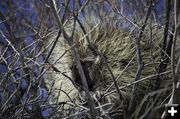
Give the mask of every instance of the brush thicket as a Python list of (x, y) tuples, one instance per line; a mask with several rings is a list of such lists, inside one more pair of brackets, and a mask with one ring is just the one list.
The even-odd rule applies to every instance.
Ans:
[[(130, 100), (132, 96), (132, 91), (133, 85), (121, 89), (120, 91), (123, 98), (121, 101), (118, 96), (117, 91), (106, 96), (101, 97), (113, 82), (112, 76), (107, 68), (107, 63), (110, 68), (115, 78), (116, 78), (121, 74), (120, 78), (117, 81), (119, 87), (121, 87), (134, 82), (138, 68), (138, 64), (136, 50), (136, 43), (135, 41), (138, 37), (138, 31), (131, 32), (127, 29), (121, 29), (117, 20), (105, 20), (103, 21), (98, 19), (86, 18), (83, 23), (86, 32), (90, 31), (96, 24), (97, 22), (101, 22), (88, 36), (92, 45), (102, 54), (107, 61), (106, 65), (104, 61), (89, 45), (85, 37), (82, 41), (82, 37), (85, 35), (79, 26), (77, 25), (73, 39), (77, 53), (80, 60), (86, 76), (90, 92), (95, 101), (96, 106), (103, 105), (107, 103), (111, 103), (113, 105), (102, 108), (110, 115), (121, 115), (119, 111), (116, 114), (116, 110), (127, 109)], [(66, 50), (68, 50), (66, 54), (56, 62), (53, 66), (57, 68), (60, 72), (52, 70), (47, 72), (47, 87), (53, 90), (53, 96), (51, 96), (51, 103), (62, 102), (71, 102), (75, 103), (80, 104), (87, 100), (84, 92), (80, 77), (78, 73), (78, 68), (75, 63), (70, 48), (65, 40), (62, 35), (59, 39), (54, 50), (53, 51), (49, 61), (52, 65)], [(158, 69), (161, 59), (161, 54), (162, 50), (159, 45), (162, 44), (163, 30), (154, 25), (152, 28), (152, 37), (150, 37), (150, 31), (147, 27), (144, 32), (142, 38), (140, 39), (141, 53), (142, 58), (144, 65), (144, 67), (141, 73), (140, 79), (153, 75), (158, 75)], [(149, 103), (154, 99), (154, 107), (163, 102), (171, 88), (171, 78), (166, 74), (160, 77), (162, 79), (159, 90), (159, 94), (154, 92), (155, 88), (155, 83), (157, 76), (152, 77), (138, 83), (136, 94), (136, 104), (135, 109), (133, 115), (139, 117), (144, 113), (148, 106), (153, 103)], [(65, 104), (65, 108), (67, 113), (67, 107), (73, 109), (75, 106)], [(113, 86), (112, 86), (107, 93), (117, 89)], [(68, 34), (71, 34), (71, 29), (66, 29), (68, 32)], [(167, 70), (169, 70), (171, 66), (167, 65)], [(53, 36), (50, 41), (56, 39)], [(75, 87), (72, 82), (76, 83), (76, 89)], [(53, 82), (52, 88), (49, 84)], [(128, 64), (129, 66), (124, 70), (124, 69)], [(85, 102), (82, 106), (86, 106)], [(63, 111), (63, 108), (59, 110)], [(129, 64), (130, 60), (132, 62)], [(70, 79), (66, 77), (70, 77)], [(155, 93), (156, 95), (152, 94)]]

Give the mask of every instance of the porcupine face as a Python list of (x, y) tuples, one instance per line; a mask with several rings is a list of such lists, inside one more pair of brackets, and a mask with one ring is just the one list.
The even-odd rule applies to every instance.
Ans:
[[(84, 73), (86, 77), (87, 83), (90, 91), (93, 91), (95, 83), (96, 83), (95, 76), (96, 73), (95, 72), (97, 69), (96, 65), (94, 60), (96, 59), (82, 59), (84, 60), (80, 60)], [(79, 90), (83, 90), (83, 87), (80, 75), (78, 71), (77, 65), (74, 63), (70, 69), (72, 70), (72, 79), (75, 81), (76, 85), (81, 89)]]

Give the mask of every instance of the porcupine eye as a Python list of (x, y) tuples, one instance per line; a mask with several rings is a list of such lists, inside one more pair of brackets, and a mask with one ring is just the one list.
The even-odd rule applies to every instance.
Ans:
[[(85, 75), (89, 89), (91, 92), (93, 90), (93, 86), (94, 84), (93, 79), (91, 79), (90, 75), (89, 71), (90, 73), (89, 69), (90, 70), (93, 64), (93, 61), (88, 61), (84, 60), (86, 61), (80, 61)], [(75, 64), (71, 67), (72, 73), (72, 78), (78, 87), (80, 87), (81, 90), (83, 90), (83, 86), (80, 75), (78, 71), (78, 68), (76, 64)]]

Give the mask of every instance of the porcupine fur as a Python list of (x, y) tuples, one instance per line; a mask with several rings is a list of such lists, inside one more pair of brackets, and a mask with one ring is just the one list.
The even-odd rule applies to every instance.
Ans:
[[(111, 103), (112, 105), (104, 109), (110, 111), (108, 112), (113, 112), (113, 110), (119, 110), (120, 107), (127, 106), (132, 96), (132, 86), (127, 87), (120, 90), (121, 94), (123, 98), (123, 101), (118, 98), (118, 94), (116, 92), (108, 95), (102, 98), (101, 97), (104, 92), (113, 82), (112, 77), (105, 64), (103, 60), (88, 44), (85, 38), (83, 40), (79, 41), (84, 35), (83, 31), (79, 27), (75, 29), (75, 33), (73, 37), (73, 41), (76, 45), (74, 46), (76, 50), (85, 74), (90, 92), (90, 93), (94, 100), (99, 99), (98, 102), (95, 101), (96, 106), (102, 105), (106, 103)], [(135, 33), (131, 33), (127, 30), (120, 29), (116, 21), (106, 21), (90, 19), (88, 22), (88, 20), (83, 23), (87, 32), (91, 30), (97, 23), (97, 21), (101, 23), (88, 35), (88, 36), (93, 46), (103, 55), (112, 71), (115, 78), (120, 74), (136, 53), (136, 49), (135, 38), (137, 37)], [(49, 60), (50, 64), (56, 63), (53, 66), (61, 72), (51, 70), (46, 73), (47, 77), (46, 81), (48, 89), (52, 89), (53, 91), (51, 99), (51, 103), (64, 102), (74, 102), (78, 104), (81, 104), (87, 100), (82, 85), (80, 76), (78, 72), (78, 68), (73, 58), (70, 48), (67, 43), (62, 34), (55, 47)], [(145, 31), (146, 36), (141, 37), (141, 53), (144, 66), (141, 74), (140, 79), (148, 76), (157, 74), (157, 69), (159, 65), (160, 61), (161, 51), (159, 46), (162, 42), (162, 30), (157, 31), (159, 28), (155, 25), (153, 30), (152, 35), (153, 42), (150, 43), (148, 32), (148, 28)], [(137, 58), (135, 57), (119, 79), (117, 81), (119, 87), (126, 85), (134, 81), (138, 67)], [(140, 103), (145, 96), (153, 91), (154, 87), (155, 79), (158, 77), (154, 77), (147, 80), (138, 83), (138, 87), (136, 93), (136, 104), (140, 104)], [(170, 77), (167, 74), (163, 76), (163, 80), (160, 86), (160, 90), (161, 89), (169, 87), (163, 94), (165, 95), (167, 91), (171, 91)], [(65, 103), (64, 109), (74, 108), (74, 106)], [(72, 31), (72, 26), (71, 26), (65, 30), (71, 33)], [(57, 60), (66, 50), (67, 52), (64, 56)], [(50, 39), (55, 41), (56, 34)], [(114, 85), (110, 90), (111, 91), (115, 89)], [(169, 70), (171, 66), (167, 66), (167, 70)], [(67, 116), (67, 114), (63, 113), (63, 116)], [(113, 117), (111, 113), (108, 114)], [(76, 109), (73, 111), (77, 111), (77, 107)], [(115, 115), (114, 118), (118, 118)], [(75, 85), (72, 83), (74, 81)]]

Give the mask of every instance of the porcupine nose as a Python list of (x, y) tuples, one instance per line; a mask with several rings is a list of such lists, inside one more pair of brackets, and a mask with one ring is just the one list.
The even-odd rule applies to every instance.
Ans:
[[(82, 60), (80, 61), (85, 75), (86, 77), (87, 82), (89, 90), (90, 91), (94, 90), (93, 89), (93, 87), (95, 83), (93, 78), (95, 77), (91, 76), (90, 70), (93, 64), (93, 61), (84, 60), (83, 62)], [(82, 90), (83, 90), (83, 87), (80, 75), (78, 71), (78, 68), (76, 64), (73, 64), (71, 71), (72, 69), (72, 78), (78, 87)]]

